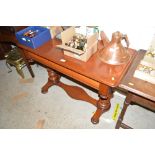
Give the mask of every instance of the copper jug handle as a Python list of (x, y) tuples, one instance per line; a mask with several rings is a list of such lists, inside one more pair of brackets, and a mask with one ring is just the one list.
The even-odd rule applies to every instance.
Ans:
[(125, 35), (122, 35), (122, 39), (124, 39), (126, 43), (128, 49), (129, 45), (129, 42), (128, 37), (125, 33)]

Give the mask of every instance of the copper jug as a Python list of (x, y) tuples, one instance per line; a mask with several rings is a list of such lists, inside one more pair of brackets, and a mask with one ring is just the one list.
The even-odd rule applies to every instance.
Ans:
[[(103, 39), (102, 41), (104, 45), (104, 47), (99, 53), (99, 57), (103, 62), (114, 65), (118, 65), (123, 64), (129, 61), (130, 57), (129, 51), (128, 53), (129, 41), (127, 35), (124, 35), (118, 31), (112, 34), (112, 38), (111, 41), (108, 42), (106, 38), (105, 42)], [(120, 42), (124, 39), (125, 40), (127, 47), (123, 47), (122, 43)], [(101, 33), (101, 39), (105, 38), (105, 35), (103, 38), (104, 33)]]

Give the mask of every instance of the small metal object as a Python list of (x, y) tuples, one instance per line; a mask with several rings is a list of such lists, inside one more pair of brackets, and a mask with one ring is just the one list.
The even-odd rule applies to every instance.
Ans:
[(17, 47), (13, 48), (6, 56), (6, 65), (9, 69), (8, 73), (10, 73), (12, 71), (10, 67), (10, 66), (14, 66), (16, 69), (16, 70), (21, 77), (24, 78), (24, 74), (22, 70), (22, 68), (26, 65), (25, 62), (21, 56), (20, 52), (19, 52)]

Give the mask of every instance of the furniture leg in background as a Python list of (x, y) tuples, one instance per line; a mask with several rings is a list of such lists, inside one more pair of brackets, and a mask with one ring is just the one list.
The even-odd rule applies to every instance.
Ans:
[(129, 93), (126, 98), (124, 102), (123, 108), (117, 121), (115, 128), (118, 129), (121, 127), (123, 128), (130, 129), (132, 128), (127, 125), (123, 123), (122, 122), (126, 111), (128, 107), (132, 100), (132, 94)]
[(134, 104), (139, 105), (148, 109), (152, 111), (155, 111), (155, 102), (140, 96), (132, 93), (130, 92), (128, 92), (128, 94), (124, 103), (124, 105), (120, 115), (116, 124), (115, 128), (118, 129), (121, 127), (125, 129), (132, 129), (131, 127), (126, 124), (123, 123), (123, 119), (129, 105), (131, 105), (131, 101), (133, 105)]
[[(134, 104), (147, 108), (148, 110), (155, 111), (155, 85), (146, 81), (136, 78), (133, 76), (136, 69), (140, 62), (143, 58), (145, 54), (146, 51), (142, 50), (140, 50), (134, 60), (128, 71), (124, 77), (119, 85), (120, 88), (125, 90), (129, 92), (128, 93), (122, 110), (115, 127), (117, 129), (121, 127), (124, 128), (132, 128), (127, 125), (123, 123), (123, 119), (129, 105), (131, 105), (131, 101), (133, 105)], [(153, 121), (152, 123), (154, 123)]]

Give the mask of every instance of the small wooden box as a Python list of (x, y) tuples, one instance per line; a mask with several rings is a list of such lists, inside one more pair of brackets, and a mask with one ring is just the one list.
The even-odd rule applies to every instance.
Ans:
[(67, 29), (61, 33), (62, 45), (59, 45), (57, 46), (63, 49), (64, 49), (64, 54), (71, 57), (81, 60), (86, 62), (97, 50), (98, 37), (98, 33), (95, 33), (94, 35), (87, 37), (87, 46), (86, 51), (79, 50), (65, 45), (65, 43), (69, 42), (73, 37), (76, 34), (75, 29), (74, 27), (71, 27)]

